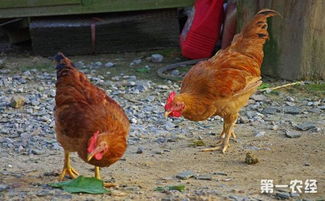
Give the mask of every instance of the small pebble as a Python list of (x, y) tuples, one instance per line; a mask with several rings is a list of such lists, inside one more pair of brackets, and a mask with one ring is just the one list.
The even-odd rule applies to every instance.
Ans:
[(300, 124), (296, 125), (296, 128), (302, 131), (312, 130), (316, 129), (316, 128), (315, 124), (308, 122), (307, 122)]
[(108, 68), (116, 66), (115, 65), (115, 64), (111, 62), (107, 62), (107, 64), (106, 62), (104, 66)]
[(164, 58), (161, 54), (152, 54), (151, 57), (151, 62), (158, 63), (162, 62)]
[(276, 198), (281, 199), (289, 199), (290, 198), (290, 194), (287, 192), (277, 192), (275, 195)]
[(297, 132), (293, 131), (285, 131), (285, 135), (289, 138), (296, 138), (301, 137), (301, 134)]
[(212, 176), (210, 175), (200, 175), (196, 177), (196, 179), (201, 180), (212, 180)]
[(137, 151), (135, 152), (138, 154), (142, 154), (143, 152), (143, 148), (142, 147), (138, 147)]
[(257, 131), (255, 135), (255, 137), (260, 137), (264, 136), (266, 132), (264, 131)]
[(182, 172), (176, 175), (176, 178), (183, 180), (187, 180), (188, 179), (195, 176), (193, 172), (191, 171), (186, 171)]
[(10, 103), (11, 107), (16, 108), (21, 108), (25, 103), (25, 99), (24, 97), (19, 95), (16, 95), (12, 97)]

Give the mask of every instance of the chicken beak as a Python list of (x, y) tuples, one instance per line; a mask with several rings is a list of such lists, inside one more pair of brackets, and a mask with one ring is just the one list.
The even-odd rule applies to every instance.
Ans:
[(168, 118), (168, 117), (171, 112), (172, 111), (167, 111), (164, 113), (164, 117), (167, 118)]
[(101, 152), (105, 150), (106, 148), (107, 147), (103, 145), (99, 145), (101, 146), (95, 147), (97, 148), (90, 153), (88, 153), (87, 157), (87, 161), (90, 161), (96, 154)]

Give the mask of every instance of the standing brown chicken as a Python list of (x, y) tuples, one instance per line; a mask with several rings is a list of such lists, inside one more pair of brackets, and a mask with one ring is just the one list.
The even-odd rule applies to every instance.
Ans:
[[(129, 120), (121, 107), (102, 90), (91, 84), (84, 74), (78, 71), (70, 60), (61, 53), (58, 53), (55, 57), (57, 73), (56, 91), (55, 102), (56, 100), (55, 115), (56, 133), (57, 139), (64, 149), (64, 166), (59, 178), (59, 180), (63, 180), (64, 176), (67, 174), (74, 178), (79, 174), (71, 167), (69, 156), (71, 152), (77, 152), (80, 157), (86, 162), (95, 166), (95, 177), (100, 180), (99, 167), (107, 167), (119, 160), (123, 155), (127, 147), (127, 138), (129, 131)], [(109, 186), (112, 184), (107, 184), (104, 186)]]
[(173, 92), (170, 93), (165, 106), (165, 116), (176, 117), (182, 116), (193, 121), (201, 121), (216, 115), (221, 116), (224, 120), (223, 130), (221, 133), (221, 139), (218, 143), (217, 147), (202, 150), (207, 151), (220, 150), (224, 153), (229, 145), (229, 140), (232, 135), (235, 139), (234, 126), (241, 108), (247, 104), (249, 98), (256, 90), (261, 83), (261, 73), (260, 69), (263, 59), (263, 46), (265, 42), (269, 37), (267, 29), (267, 18), (276, 15), (280, 15), (276, 11), (268, 9), (263, 9), (257, 13), (253, 19), (245, 26), (241, 32), (235, 36), (231, 44), (228, 48), (219, 51), (211, 58), (206, 61), (201, 62), (192, 67), (182, 82), (180, 94)]

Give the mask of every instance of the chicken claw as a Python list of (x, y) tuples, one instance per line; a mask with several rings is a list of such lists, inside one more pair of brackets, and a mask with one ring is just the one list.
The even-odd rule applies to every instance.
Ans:
[(117, 187), (119, 186), (117, 184), (104, 182), (104, 187), (108, 188)]
[(217, 143), (217, 146), (209, 148), (203, 149), (200, 151), (204, 152), (208, 152), (220, 150), (223, 152), (221, 153), (225, 153), (225, 151), (226, 151), (229, 146), (230, 148), (229, 142), (229, 138), (230, 136), (234, 136), (231, 134), (230, 133), (229, 137), (228, 137), (220, 139)]
[[(233, 137), (233, 140), (236, 141), (237, 137), (234, 132), (233, 130), (231, 133), (231, 137)], [(225, 138), (226, 134), (223, 130), (221, 134), (220, 133), (220, 138)]]
[[(100, 171), (99, 167), (97, 166), (95, 166), (95, 178), (96, 178), (100, 180), (101, 180)], [(104, 182), (104, 187), (109, 188), (114, 187), (118, 187), (118, 185), (113, 183), (108, 183)]]
[(64, 166), (62, 171), (59, 177), (59, 181), (62, 181), (64, 179), (65, 175), (69, 175), (72, 179), (76, 178), (79, 174), (76, 170), (71, 167), (70, 160), (70, 154), (69, 152), (65, 152)]

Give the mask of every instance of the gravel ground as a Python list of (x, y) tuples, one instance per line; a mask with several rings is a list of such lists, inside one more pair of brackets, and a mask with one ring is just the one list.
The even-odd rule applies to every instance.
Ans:
[[(166, 201), (179, 200), (272, 200), (276, 199), (303, 200), (325, 200), (325, 147), (324, 143), (325, 137), (325, 91), (314, 93), (302, 87), (268, 93), (258, 93), (251, 98), (248, 106), (242, 109), (235, 132), (239, 138), (237, 142), (233, 142), (226, 155), (218, 152), (208, 153), (200, 152), (200, 149), (214, 144), (222, 127), (222, 118), (216, 117), (200, 122), (192, 122), (182, 118), (174, 119), (163, 119), (163, 106), (168, 93), (173, 90), (177, 91), (180, 87), (178, 82), (172, 82), (154, 77), (154, 69), (176, 59), (171, 54), (165, 58), (159, 54), (135, 53), (118, 55), (103, 55), (96, 57), (72, 57), (79, 69), (88, 75), (91, 81), (102, 88), (125, 109), (132, 125), (129, 140), (129, 148), (124, 158), (110, 167), (101, 169), (104, 180), (114, 181), (120, 185), (111, 194), (103, 195), (71, 194), (49, 187), (48, 183), (55, 182), (63, 164), (63, 150), (55, 138), (53, 113), (56, 75), (52, 67), (46, 59), (27, 55), (10, 56), (0, 59), (0, 155), (1, 159), (0, 170), (0, 200), (132, 200), (162, 200)], [(318, 194), (292, 193), (289, 188), (275, 189), (273, 194), (260, 194), (260, 179), (273, 179), (275, 184), (288, 184), (295, 179), (302, 180), (317, 179)], [(76, 154), (72, 156), (73, 166), (82, 174), (86, 176), (93, 175), (92, 167), (81, 161)], [(158, 186), (178, 185), (183, 183), (187, 189), (183, 192), (168, 190), (161, 192), (153, 191)], [(251, 152), (259, 158), (259, 162), (255, 165), (244, 164), (246, 152)], [(285, 81), (275, 81), (274, 85), (281, 84)], [(175, 75), (182, 73), (178, 71), (171, 72)]]

